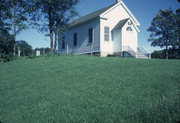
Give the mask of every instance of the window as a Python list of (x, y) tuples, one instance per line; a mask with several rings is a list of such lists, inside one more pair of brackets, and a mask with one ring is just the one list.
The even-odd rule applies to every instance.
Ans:
[(62, 42), (62, 49), (66, 48), (65, 47), (65, 42)]
[(73, 45), (76, 46), (77, 46), (77, 33), (74, 33), (73, 38)]
[(90, 28), (88, 31), (88, 39), (89, 41), (87, 42), (92, 43), (93, 41), (93, 28)]
[(133, 31), (131, 27), (129, 26), (125, 29), (128, 31)]
[(65, 38), (66, 37), (62, 36), (62, 49), (66, 48), (65, 47)]
[(109, 27), (104, 27), (104, 39), (105, 41), (109, 41)]

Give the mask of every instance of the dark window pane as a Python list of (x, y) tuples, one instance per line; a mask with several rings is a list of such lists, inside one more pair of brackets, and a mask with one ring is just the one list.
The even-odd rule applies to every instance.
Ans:
[(93, 29), (91, 29), (93, 28), (89, 29), (88, 34), (89, 43), (92, 43), (93, 41)]
[(63, 35), (62, 40), (62, 49), (66, 48), (65, 47), (65, 37)]
[(77, 46), (77, 33), (74, 33), (73, 40), (74, 47), (75, 46)]

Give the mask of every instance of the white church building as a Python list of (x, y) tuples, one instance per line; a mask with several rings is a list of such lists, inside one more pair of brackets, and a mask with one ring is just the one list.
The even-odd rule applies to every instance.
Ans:
[(112, 5), (97, 11), (73, 21), (70, 25), (68, 29), (64, 34), (60, 36), (58, 44), (58, 52), (64, 54), (77, 54), (75, 55), (82, 54), (93, 54), (98, 55), (104, 57), (110, 54), (115, 54), (131, 56), (136, 58), (139, 57), (147, 57), (148, 53), (142, 48), (138, 48), (138, 36), (140, 23), (138, 21), (127, 7), (122, 0), (117, 0), (117, 2), (116, 3)]

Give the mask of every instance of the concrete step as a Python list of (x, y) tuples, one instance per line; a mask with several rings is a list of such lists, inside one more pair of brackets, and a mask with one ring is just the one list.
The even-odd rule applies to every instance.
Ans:
[(148, 56), (141, 53), (137, 53), (136, 57), (137, 55), (137, 58), (141, 58), (148, 59), (150, 58)]
[(139, 56), (135, 57), (138, 58), (145, 59), (149, 59), (149, 57)]

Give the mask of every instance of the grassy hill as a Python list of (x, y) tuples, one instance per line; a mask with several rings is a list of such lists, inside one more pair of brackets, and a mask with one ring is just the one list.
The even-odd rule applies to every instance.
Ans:
[(34, 59), (21, 59), (7, 63), (0, 63), (0, 122), (5, 123), (43, 123), (76, 122), (76, 123), (85, 122), (111, 123), (115, 122), (134, 123), (151, 122), (166, 123), (171, 122), (177, 123), (180, 119), (180, 60), (152, 60), (134, 59), (112, 58), (105, 58), (82, 56), (52, 56), (50, 57), (42, 57)]

